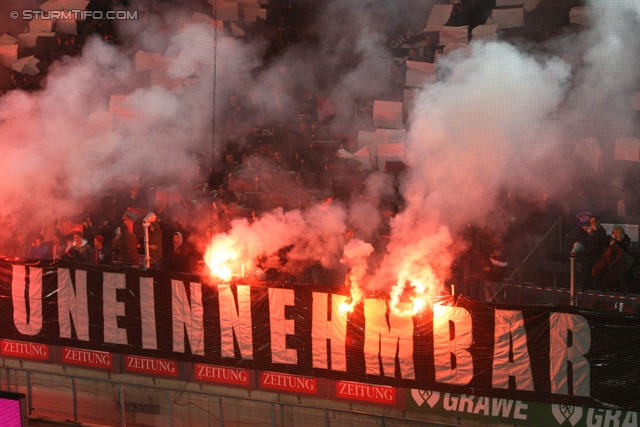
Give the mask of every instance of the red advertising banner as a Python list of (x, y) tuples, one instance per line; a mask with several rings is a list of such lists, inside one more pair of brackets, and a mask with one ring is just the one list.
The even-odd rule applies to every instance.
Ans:
[(232, 368), (196, 363), (195, 366), (195, 378), (199, 380), (245, 386), (249, 386), (249, 371), (245, 369)]
[(336, 396), (339, 398), (377, 403), (387, 404), (391, 405), (395, 403), (396, 399), (396, 391), (395, 387), (374, 385), (354, 382), (342, 381), (336, 381)]
[(178, 376), (177, 362), (172, 360), (168, 360), (144, 357), (139, 356), (127, 355), (125, 359), (125, 370), (167, 376)]
[(263, 371), (260, 375), (260, 386), (263, 388), (309, 394), (317, 394), (316, 378), (312, 377), (306, 377), (280, 373)]
[(45, 360), (49, 360), (49, 347), (45, 344), (31, 343), (9, 340), (1, 340), (1, 355), (14, 356), (25, 358)]
[(62, 361), (65, 363), (107, 369), (113, 369), (113, 363), (112, 354), (109, 352), (96, 351), (79, 349), (67, 347), (62, 347)]

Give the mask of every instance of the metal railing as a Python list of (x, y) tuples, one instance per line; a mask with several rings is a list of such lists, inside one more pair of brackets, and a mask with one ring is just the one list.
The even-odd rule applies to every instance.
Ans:
[[(24, 393), (27, 397), (29, 417), (58, 421), (66, 421), (96, 425), (131, 427), (217, 426), (221, 427), (240, 426), (265, 426), (278, 427), (301, 426), (347, 427), (360, 426), (404, 427), (431, 426), (447, 427), (461, 424), (452, 424), (348, 410), (327, 408), (280, 401), (272, 401), (243, 397), (215, 394), (189, 389), (180, 389), (110, 380), (15, 368), (0, 367), (0, 390)], [(279, 395), (279, 398), (297, 397)], [(186, 385), (198, 387), (198, 383)]]
[[(523, 280), (523, 272), (527, 266), (531, 268), (529, 274), (536, 271), (539, 267), (540, 260), (533, 258), (535, 254), (541, 254), (543, 245), (543, 243), (550, 243), (548, 238), (553, 235), (552, 232), (557, 229), (557, 242), (550, 242), (558, 245), (559, 253), (562, 253), (563, 249), (563, 233), (562, 224), (563, 218), (561, 215), (537, 241), (532, 242), (533, 246), (525, 257), (503, 282), (502, 286), (489, 301), (497, 301), (497, 297), (500, 295), (507, 284), (512, 282), (512, 280), (516, 280), (518, 284), (523, 285), (525, 280)], [(567, 258), (569, 254), (567, 250)]]

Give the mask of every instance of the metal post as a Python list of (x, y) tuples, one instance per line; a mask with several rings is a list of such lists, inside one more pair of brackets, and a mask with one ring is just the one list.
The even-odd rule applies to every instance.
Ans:
[(32, 400), (32, 396), (30, 379), (31, 375), (30, 371), (26, 371), (26, 384), (27, 392), (28, 414), (31, 414), (33, 409)]
[(325, 427), (329, 427), (329, 418), (328, 409), (325, 409), (324, 412), (324, 425)]
[(172, 403), (173, 405), (172, 398), (172, 391), (170, 390), (168, 390), (168, 399), (169, 421), (169, 426), (172, 427), (173, 427), (173, 412)]
[(121, 421), (121, 425), (122, 427), (126, 427), (125, 411), (124, 390), (124, 386), (125, 385), (121, 384), (120, 389), (120, 403)]
[(145, 220), (144, 222), (143, 220), (144, 242), (144, 266), (145, 270), (150, 268), (150, 260), (149, 237), (149, 222)]
[(271, 427), (275, 427), (276, 426), (275, 419), (275, 407), (274, 403), (272, 403), (270, 404), (271, 408)]
[(72, 382), (72, 387), (73, 407), (73, 411), (74, 421), (77, 422), (77, 404), (76, 385), (75, 378), (73, 377), (71, 378)]
[(219, 408), (220, 420), (220, 427), (224, 427), (223, 408), (222, 401), (222, 397), (218, 397)]
[(577, 305), (575, 299), (575, 255), (572, 253), (569, 259), (570, 259), (570, 306), (575, 306)]
[(380, 421), (380, 425), (381, 427), (385, 427), (385, 420), (384, 416), (381, 416)]

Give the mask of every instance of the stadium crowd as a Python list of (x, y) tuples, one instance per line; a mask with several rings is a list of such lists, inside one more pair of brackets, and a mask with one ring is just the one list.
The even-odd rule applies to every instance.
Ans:
[[(275, 123), (251, 122), (265, 106), (253, 103), (241, 83), (216, 110), (215, 123), (218, 147), (224, 147), (211, 162), (203, 153), (192, 153), (198, 170), (188, 181), (176, 176), (149, 177), (137, 175), (118, 177), (104, 193), (87, 203), (81, 216), (73, 218), (56, 218), (37, 230), (23, 229), (11, 215), (2, 224), (4, 239), (0, 252), (6, 259), (59, 261), (139, 267), (144, 265), (145, 245), (142, 221), (148, 212), (154, 212), (158, 219), (149, 226), (149, 253), (153, 267), (174, 272), (199, 273), (204, 268), (203, 259), (207, 244), (215, 234), (228, 232), (235, 217), (253, 221), (274, 208), (303, 209), (315, 203), (347, 203), (354, 198), (363, 198), (364, 183), (372, 170), (364, 170), (359, 162), (339, 155), (340, 149), (352, 153), (356, 148), (354, 129), (336, 120), (328, 100), (296, 80), (285, 67), (278, 70), (290, 85), (285, 92), (295, 100), (293, 104), (270, 106), (282, 113)], [(452, 282), (463, 283), (466, 294), (477, 299), (491, 299), (515, 260), (524, 259), (520, 245), (530, 249), (532, 239), (543, 234), (559, 216), (565, 226), (565, 241), (581, 241), (587, 250), (580, 257), (584, 289), (591, 288), (627, 293), (636, 291), (638, 256), (622, 228), (617, 226), (609, 237), (600, 224), (602, 216), (614, 213), (612, 200), (626, 198), (630, 216), (637, 214), (637, 199), (632, 192), (622, 196), (610, 188), (591, 184), (602, 180), (597, 177), (580, 188), (570, 189), (565, 200), (550, 200), (504, 193), (499, 198), (505, 211), (513, 212), (514, 220), (504, 236), (493, 232), (482, 224), (470, 224), (468, 229), (460, 231), (471, 244), (454, 264)], [(248, 43), (269, 43), (262, 63), (267, 64), (293, 44), (312, 50), (317, 36), (311, 24), (322, 19), (324, 2), (271, 1), (267, 6), (270, 18), (242, 26)], [(76, 35), (57, 34), (55, 38), (40, 41), (34, 48), (21, 49), (20, 56), (36, 55), (41, 73), (35, 76), (23, 75), (13, 70), (3, 69), (2, 90), (40, 91), (46, 84), (47, 66), (66, 55), (78, 55), (91, 37), (100, 37), (107, 43), (122, 44), (115, 26), (109, 21), (79, 22)], [(389, 236), (391, 219), (403, 210), (405, 202), (397, 189), (405, 166), (390, 163), (381, 169), (396, 182), (394, 194), (370, 201), (378, 207), (382, 220), (369, 240), (377, 253), (384, 253)], [(400, 60), (389, 67), (389, 81), (397, 82), (389, 98), (401, 101), (404, 88), (405, 60), (433, 62), (442, 49), (433, 34), (419, 35), (424, 41), (422, 48), (402, 48)], [(476, 25), (485, 21), (494, 3), (462, 0), (455, 3), (450, 25)], [(371, 129), (373, 98), (356, 101), (359, 129)], [(298, 281), (308, 283), (323, 282), (317, 271)], [(627, 188), (637, 187), (634, 168), (629, 168)], [(556, 30), (547, 26), (534, 33), (549, 36)], [(229, 23), (225, 23), (225, 32), (231, 33)], [(573, 2), (562, 2), (566, 10)]]

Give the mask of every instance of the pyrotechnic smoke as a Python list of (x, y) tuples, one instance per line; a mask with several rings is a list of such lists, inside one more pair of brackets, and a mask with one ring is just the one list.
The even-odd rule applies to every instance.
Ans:
[(428, 283), (442, 284), (452, 259), (446, 248), (451, 242), (449, 234), (454, 233), (467, 223), (491, 224), (501, 233), (506, 225), (506, 213), (496, 209), (497, 195), (502, 188), (533, 194), (547, 193), (556, 198), (571, 184), (570, 163), (565, 160), (567, 149), (576, 140), (567, 138), (567, 129), (579, 127), (593, 131), (595, 126), (604, 146), (610, 150), (615, 136), (629, 132), (632, 123), (629, 94), (637, 82), (638, 71), (627, 52), (637, 50), (640, 44), (630, 34), (624, 13), (637, 17), (639, 8), (636, 3), (596, 4), (595, 13), (602, 15), (580, 39), (595, 41), (594, 46), (585, 50), (584, 66), (577, 75), (578, 84), (573, 87), (570, 66), (560, 58), (538, 52), (530, 55), (505, 42), (471, 43), (473, 56), (442, 58), (438, 61), (440, 73), (447, 77), (428, 88), (418, 98), (415, 111), (411, 118), (407, 146), (410, 170), (402, 184), (403, 195), (407, 201), (407, 210), (394, 219), (387, 258), (376, 277), (399, 278), (394, 295), (404, 289), (406, 283), (425, 283), (410, 276), (416, 265), (414, 253), (423, 255), (420, 273), (434, 276)]
[[(572, 163), (568, 158), (576, 137), (596, 135), (605, 153), (611, 153), (614, 136), (631, 134), (633, 127), (630, 96), (639, 77), (637, 36), (640, 8), (636, 1), (593, 2), (592, 28), (556, 44), (564, 49), (555, 56), (550, 42), (543, 51), (533, 46), (521, 48), (505, 42), (472, 43), (471, 57), (440, 57), (438, 63), (439, 81), (422, 92), (406, 124), (408, 131), (406, 144), (408, 171), (401, 176), (398, 189), (404, 200), (401, 212), (391, 222), (391, 234), (384, 259), (375, 269), (366, 265), (367, 250), (351, 254), (354, 245), (364, 248), (382, 220), (378, 210), (380, 200), (395, 194), (394, 183), (382, 175), (369, 175), (363, 197), (345, 207), (336, 203), (285, 212), (281, 208), (262, 215), (254, 222), (235, 220), (229, 233), (215, 238), (211, 248), (232, 252), (230, 263), (249, 263), (293, 272), (314, 263), (335, 269), (344, 258), (359, 289), (392, 290), (393, 299), (417, 291), (427, 293), (440, 292), (457, 249), (457, 233), (466, 223), (488, 224), (503, 233), (509, 213), (497, 206), (496, 196), (504, 187), (530, 194), (548, 193), (551, 198), (572, 184)], [(133, 3), (131, 8), (140, 11), (140, 20), (120, 23), (119, 33), (126, 41), (123, 46), (108, 45), (98, 38), (90, 40), (79, 57), (66, 58), (51, 65), (44, 90), (30, 94), (15, 90), (0, 98), (0, 137), (4, 143), (0, 166), (6, 177), (0, 184), (0, 216), (25, 211), (19, 225), (29, 230), (58, 216), (75, 214), (87, 200), (100, 194), (115, 175), (134, 173), (151, 177), (174, 173), (187, 181), (197, 173), (193, 151), (211, 157), (213, 140), (221, 153), (225, 148), (220, 122), (213, 125), (229, 93), (247, 92), (253, 102), (271, 106), (246, 118), (246, 125), (281, 120), (295, 112), (295, 89), (301, 87), (331, 95), (336, 103), (338, 118), (334, 124), (344, 131), (352, 131), (354, 101), (368, 98), (387, 99), (392, 92), (390, 66), (387, 57), (385, 25), (391, 15), (394, 29), (417, 19), (409, 2), (357, 1), (331, 1), (318, 25), (320, 46), (286, 49), (267, 64), (260, 63), (267, 45), (251, 45), (225, 36), (221, 26), (201, 16), (193, 19), (192, 12), (205, 12), (204, 6), (157, 11), (151, 3)], [(136, 71), (135, 55), (139, 50), (160, 56), (160, 64), (144, 72)], [(580, 64), (574, 71), (558, 54), (582, 55)], [(352, 229), (357, 239), (347, 243), (346, 233)]]
[[(443, 58), (438, 63), (448, 77), (426, 89), (417, 101), (406, 146), (410, 167), (401, 189), (408, 207), (392, 221), (392, 233), (387, 256), (377, 273), (375, 282), (386, 287), (393, 279), (397, 280), (391, 295), (396, 302), (407, 287), (432, 295), (442, 293), (453, 257), (455, 233), (468, 223), (506, 225), (501, 212), (495, 208), (499, 191), (508, 184), (515, 188), (552, 190), (548, 186), (557, 185), (537, 173), (549, 154), (560, 152), (559, 130), (552, 117), (563, 98), (568, 85), (569, 66), (557, 57), (540, 61), (520, 52), (508, 43), (472, 43), (473, 55), (468, 58)], [(562, 177), (556, 176), (556, 183), (562, 182)]]
[(571, 45), (566, 47), (566, 51), (579, 56), (581, 60), (573, 77), (573, 87), (567, 97), (566, 107), (561, 113), (568, 134), (596, 137), (603, 145), (605, 152), (612, 149), (612, 140), (618, 136), (627, 136), (637, 132), (637, 117), (632, 108), (632, 94), (637, 91), (640, 72), (638, 65), (638, 54), (640, 50), (640, 42), (636, 36), (640, 30), (638, 20), (640, 16), (640, 4), (631, 0), (620, 0), (613, 2), (589, 1), (587, 7), (590, 29), (570, 39)]
[[(214, 99), (214, 76), (224, 82), (255, 63), (254, 50), (215, 30), (211, 23), (190, 19), (191, 11), (165, 15), (160, 26), (158, 16), (145, 15), (142, 7), (137, 21), (122, 22), (123, 32), (133, 37), (122, 47), (108, 44), (98, 37), (89, 39), (80, 56), (63, 58), (50, 66), (43, 90), (31, 93), (13, 90), (0, 99), (0, 133), (4, 146), (0, 167), (8, 178), (0, 182), (0, 216), (17, 212), (20, 230), (39, 230), (42, 223), (51, 222), (61, 216), (76, 217), (92, 199), (99, 196), (120, 175), (135, 174), (151, 179), (162, 176), (180, 176), (185, 183), (197, 176), (198, 166), (191, 153), (211, 154)], [(136, 71), (135, 53), (146, 48), (157, 48), (162, 60), (150, 75)], [(157, 32), (158, 38), (152, 37), (145, 30)]]
[(305, 210), (294, 210), (285, 212), (280, 208), (264, 214), (252, 224), (243, 219), (232, 221), (232, 229), (226, 234), (216, 236), (211, 245), (210, 252), (216, 255), (220, 263), (228, 263), (234, 266), (232, 270), (239, 271), (241, 262), (259, 259), (261, 269), (276, 268), (282, 271), (297, 272), (316, 263), (330, 269), (338, 268), (346, 239), (346, 212), (343, 207), (333, 204), (319, 204)]
[(354, 306), (363, 299), (363, 280), (367, 274), (368, 267), (367, 262), (368, 258), (374, 250), (371, 244), (358, 239), (352, 239), (344, 246), (344, 258), (340, 261), (351, 267), (348, 274), (348, 283), (350, 287), (350, 303), (345, 307), (341, 307), (341, 311), (353, 311)]
[(453, 233), (468, 223), (486, 224), (491, 215), (495, 215), (496, 197), (501, 189), (508, 184), (512, 189), (522, 188), (531, 191), (551, 191), (558, 186), (565, 184), (564, 177), (559, 173), (552, 178), (539, 173), (550, 159), (550, 153), (560, 153), (560, 124), (553, 117), (568, 89), (569, 66), (557, 57), (551, 57), (542, 62), (522, 53), (508, 43), (472, 43), (473, 57), (458, 60), (442, 59), (439, 65), (452, 69), (447, 79), (428, 88), (420, 97), (411, 120), (411, 130), (408, 136), (407, 147), (410, 170), (402, 184), (403, 195), (407, 201), (407, 210), (394, 220), (394, 237), (399, 246), (404, 246), (411, 229), (418, 229), (432, 235), (436, 225), (447, 225)]

